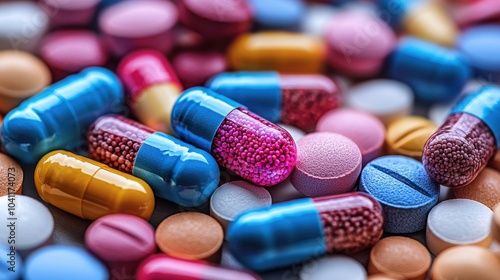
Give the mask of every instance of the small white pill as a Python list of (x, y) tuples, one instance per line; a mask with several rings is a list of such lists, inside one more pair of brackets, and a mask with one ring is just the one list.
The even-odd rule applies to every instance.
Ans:
[(358, 262), (352, 258), (340, 255), (336, 255), (319, 259), (305, 264), (300, 273), (300, 280), (341, 280), (345, 279), (354, 280), (365, 280), (367, 276), (365, 268)]

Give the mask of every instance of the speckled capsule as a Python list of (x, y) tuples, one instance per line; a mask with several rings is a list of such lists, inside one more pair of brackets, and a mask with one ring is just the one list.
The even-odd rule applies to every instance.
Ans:
[(87, 136), (90, 154), (92, 158), (111, 167), (136, 176), (147, 182), (152, 188), (156, 195), (186, 207), (196, 207), (205, 203), (218, 186), (220, 175), (217, 163), (210, 154), (163, 132), (156, 132), (147, 127), (125, 117), (114, 115), (108, 115), (100, 118), (93, 123), (88, 131)]
[(171, 118), (173, 131), (183, 140), (211, 153), (220, 165), (229, 169), (238, 175), (260, 186), (269, 186), (274, 185), (286, 179), (295, 166), (297, 155), (295, 143), (289, 133), (280, 127), (247, 110), (243, 105), (203, 87), (195, 87), (185, 91), (178, 99), (174, 105)]
[(465, 97), (454, 107), (445, 122), (427, 141), (424, 147), (422, 161), (428, 174), (439, 184), (451, 187), (458, 187), (466, 185), (472, 181), (494, 156), (500, 144), (500, 87), (494, 86), (485, 86)]
[(252, 270), (261, 271), (282, 267), (302, 262), (310, 258), (328, 253), (351, 253), (358, 252), (367, 248), (379, 240), (383, 232), (383, 217), (380, 204), (367, 194), (355, 192), (340, 195), (312, 198), (299, 199), (281, 203), (265, 208), (250, 210), (240, 215), (229, 226), (227, 237), (229, 248), (234, 257), (244, 265)]

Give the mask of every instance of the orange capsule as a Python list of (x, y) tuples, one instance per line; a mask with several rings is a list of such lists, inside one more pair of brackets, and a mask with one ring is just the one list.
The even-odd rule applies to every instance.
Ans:
[(108, 214), (119, 213), (135, 215), (147, 220), (151, 217), (155, 203), (153, 192), (147, 183), (140, 179), (128, 174), (120, 172), (100, 163), (81, 156), (76, 155), (66, 151), (57, 150), (46, 154), (37, 164), (34, 175), (35, 185), (38, 193), (45, 202), (84, 219), (94, 220)]

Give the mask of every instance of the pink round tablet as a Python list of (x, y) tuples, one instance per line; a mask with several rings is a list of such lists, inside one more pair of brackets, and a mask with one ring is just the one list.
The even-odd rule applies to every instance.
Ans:
[(179, 0), (180, 20), (185, 26), (198, 33), (206, 39), (231, 38), (247, 31), (252, 27), (252, 12), (250, 7), (246, 0), (213, 0), (209, 1), (191, 0)]
[(356, 144), (348, 138), (340, 134), (327, 132), (317, 132), (306, 135), (297, 142), (297, 148), (298, 154), (296, 166), (291, 174), (290, 179), (294, 187), (306, 196), (313, 197), (332, 195), (344, 193), (351, 191), (355, 185), (361, 171), (361, 163), (362, 159), (360, 150)]
[(105, 42), (111, 52), (117, 56), (121, 56), (133, 50), (144, 48), (154, 49), (167, 54), (172, 48), (174, 44), (174, 33), (173, 29), (177, 22), (178, 14), (176, 6), (169, 1), (151, 0), (143, 0), (141, 1), (126, 1), (113, 5), (102, 12), (98, 20), (100, 31), (103, 33)]
[(461, 28), (482, 23), (491, 22), (496, 22), (500, 21), (500, 6), (497, 0), (478, 0), (476, 1), (472, 1), (459, 5), (455, 5), (451, 10), (451, 14), (457, 24), (463, 27)]
[(154, 228), (144, 220), (135, 216), (126, 214), (111, 214), (103, 217), (93, 222), (88, 228), (85, 234), (85, 243), (88, 249), (106, 263), (110, 271), (111, 279), (133, 279), (137, 267), (142, 260), (156, 252), (156, 248)]
[(105, 66), (109, 56), (106, 49), (99, 39), (97, 35), (90, 31), (84, 30), (65, 30), (53, 32), (47, 35), (42, 42), (40, 49), (40, 56), (48, 65), (52, 72), (54, 80), (59, 80), (73, 73), (79, 72), (85, 68), (92, 66)]
[(316, 127), (316, 131), (321, 132), (330, 132), (342, 134), (350, 139), (357, 144), (361, 152), (363, 165), (374, 159), (382, 154), (383, 147), (385, 136), (385, 128), (382, 122), (377, 117), (365, 112), (349, 109), (342, 108), (329, 111), (319, 119)]
[(383, 21), (377, 17), (358, 12), (345, 12), (334, 17), (329, 23), (324, 36), (327, 47), (327, 55), (330, 66), (337, 70), (354, 77), (368, 77), (377, 75), (381, 70), (385, 59), (395, 46), (396, 42), (395, 34), (389, 26)]
[(227, 64), (226, 59), (224, 54), (217, 52), (188, 51), (177, 54), (173, 59), (173, 66), (178, 76), (185, 88), (204, 85), (207, 80), (211, 77), (227, 70)]
[(42, 0), (41, 3), (49, 17), (52, 28), (53, 27), (83, 26), (90, 24), (96, 11), (97, 7), (101, 0), (63, 0), (65, 1), (57, 0)]

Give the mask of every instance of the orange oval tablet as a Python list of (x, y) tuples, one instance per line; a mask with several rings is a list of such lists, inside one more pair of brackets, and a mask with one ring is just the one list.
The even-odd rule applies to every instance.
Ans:
[(494, 253), (485, 248), (477, 246), (458, 246), (447, 249), (438, 255), (434, 261), (431, 271), (431, 280), (438, 280), (498, 280), (500, 277), (500, 259), (497, 258)]
[(416, 240), (407, 237), (397, 236), (383, 238), (375, 244), (370, 253), (370, 259), (368, 269), (369, 274), (381, 273), (410, 280), (424, 280), (431, 264), (431, 257), (426, 247)]
[(367, 279), (368, 280), (400, 280), (400, 278), (394, 278), (390, 276), (388, 276), (381, 274), (372, 274), (374, 275), (370, 275)]
[(492, 209), (500, 202), (500, 172), (488, 167), (486, 167), (472, 182), (467, 185), (463, 187), (453, 189), (454, 194), (456, 198), (464, 198), (474, 200), (479, 202), (483, 204)]
[(39, 59), (35, 56), (26, 52), (15, 50), (5, 50), (0, 52), (0, 113), (6, 113), (15, 107), (23, 100), (37, 93), (51, 82), (51, 76), (48, 67)]
[(21, 167), (15, 160), (8, 156), (4, 154), (0, 153), (0, 196), (8, 195), (10, 193), (21, 194), (22, 190), (23, 182), (23, 171)]
[(246, 34), (239, 36), (230, 46), (228, 52), (228, 60), (231, 66), (235, 70), (248, 70), (252, 71), (273, 70), (283, 73), (319, 73), (323, 70), (325, 58), (325, 49), (322, 41), (316, 38), (298, 33), (282, 32), (259, 32), (261, 33)]
[(488, 164), (488, 166), (498, 171), (500, 171), (500, 151), (498, 151), (495, 156)]
[(388, 126), (386, 136), (386, 145), (388, 154), (409, 156), (417, 160), (421, 160), (423, 148), (428, 138), (436, 131), (437, 127), (434, 123), (422, 117), (412, 116), (408, 116), (393, 122)]
[(156, 242), (161, 251), (171, 256), (184, 259), (193, 260), (205, 260), (213, 262), (218, 262), (220, 258), (220, 249), (222, 245), (224, 237), (224, 233), (222, 227), (215, 219), (208, 215), (195, 212), (183, 212), (171, 216), (162, 221), (157, 228), (155, 235)]
[(499, 204), (495, 207), (494, 211), (491, 228), (491, 234), (494, 240), (496, 240), (499, 244), (500, 242), (500, 204)]

